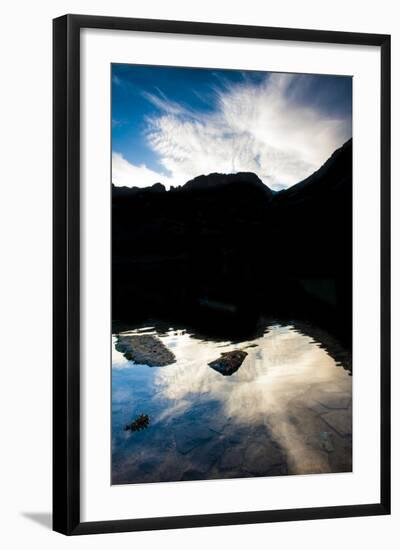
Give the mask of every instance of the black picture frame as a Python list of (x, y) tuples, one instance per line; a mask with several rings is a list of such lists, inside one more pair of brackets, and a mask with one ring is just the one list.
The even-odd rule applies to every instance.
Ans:
[[(53, 20), (53, 238), (53, 469), (53, 530), (70, 535), (257, 523), (379, 515), (390, 514), (390, 35), (238, 25), (78, 15), (66, 15)], [(380, 145), (381, 163), (380, 182), (381, 204), (381, 338), (380, 388), (381, 410), (380, 474), (381, 490), (380, 501), (370, 504), (230, 513), (89, 522), (81, 522), (80, 516), (80, 85), (80, 31), (85, 28), (110, 29), (138, 32), (142, 31), (242, 38), (251, 38), (381, 47), (381, 132)]]

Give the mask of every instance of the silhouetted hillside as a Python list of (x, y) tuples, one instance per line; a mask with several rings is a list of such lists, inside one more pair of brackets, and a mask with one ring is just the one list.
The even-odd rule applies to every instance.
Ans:
[(187, 182), (182, 189), (186, 191), (192, 191), (211, 190), (211, 189), (243, 184), (257, 188), (267, 197), (272, 197), (272, 192), (259, 178), (256, 174), (249, 172), (240, 172), (235, 174), (226, 174), (212, 173), (208, 175), (201, 175)]
[(139, 320), (147, 316), (186, 321), (211, 330), (221, 328), (228, 331), (243, 330), (256, 324), (260, 315), (295, 317), (318, 321), (320, 325), (333, 330), (348, 344), (351, 339), (352, 222), (352, 143), (351, 139), (334, 153), (322, 167), (308, 178), (287, 190), (275, 194), (253, 173), (202, 175), (168, 192), (160, 183), (146, 189), (113, 187), (112, 220), (113, 319)]

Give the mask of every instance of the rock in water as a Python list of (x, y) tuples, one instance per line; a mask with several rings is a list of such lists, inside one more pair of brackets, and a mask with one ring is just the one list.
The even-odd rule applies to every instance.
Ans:
[(208, 364), (209, 366), (221, 374), (225, 376), (229, 376), (238, 370), (247, 355), (247, 352), (240, 350), (234, 350), (234, 351), (222, 353), (220, 358), (209, 363)]
[(144, 364), (150, 366), (165, 366), (174, 363), (176, 360), (174, 354), (163, 344), (159, 338), (151, 335), (134, 335), (124, 336), (118, 335), (116, 345), (116, 350), (122, 353), (126, 359), (139, 364)]
[(134, 432), (141, 431), (149, 427), (149, 416), (146, 414), (140, 414), (135, 420), (125, 426), (125, 431), (130, 431)]

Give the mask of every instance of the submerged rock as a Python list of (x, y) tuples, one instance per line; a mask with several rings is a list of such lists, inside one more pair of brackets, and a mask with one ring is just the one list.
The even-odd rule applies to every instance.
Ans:
[(240, 350), (234, 350), (234, 351), (222, 353), (220, 358), (209, 363), (208, 364), (209, 366), (221, 374), (225, 376), (229, 376), (238, 370), (247, 355), (247, 352)]
[(250, 473), (256, 476), (266, 475), (273, 467), (279, 466), (285, 461), (282, 453), (278, 447), (274, 443), (270, 442), (265, 443), (253, 442), (245, 449), (244, 463), (243, 468)]
[(236, 447), (231, 447), (225, 450), (225, 451), (221, 458), (219, 465), (220, 469), (225, 470), (238, 470), (241, 466), (243, 462), (243, 449), (239, 446), (234, 446)]
[(197, 447), (203, 445), (216, 435), (206, 427), (189, 425), (184, 425), (176, 427), (174, 434), (177, 449), (179, 453), (184, 454), (188, 453)]
[(348, 411), (344, 410), (333, 410), (327, 413), (323, 414), (319, 417), (326, 422), (330, 428), (337, 432), (341, 436), (351, 436), (352, 432), (352, 418)]
[(163, 344), (159, 338), (151, 335), (135, 335), (123, 336), (119, 335), (117, 339), (116, 346), (116, 350), (122, 353), (127, 360), (134, 361), (135, 363), (144, 364), (150, 366), (165, 366), (174, 363), (176, 360), (174, 354)]
[(327, 452), (330, 453), (334, 451), (335, 449), (333, 441), (332, 434), (329, 432), (322, 431), (324, 432), (320, 432), (320, 440), (321, 448)]

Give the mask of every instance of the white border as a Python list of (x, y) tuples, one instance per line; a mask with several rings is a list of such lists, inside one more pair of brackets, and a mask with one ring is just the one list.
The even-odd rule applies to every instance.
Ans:
[[(81, 348), (81, 521), (92, 521), (178, 515), (375, 503), (380, 501), (379, 458), (380, 416), (379, 388), (380, 244), (379, 186), (380, 174), (380, 50), (376, 47), (319, 45), (250, 39), (240, 39), (85, 29), (81, 34), (81, 240), (82, 246), (81, 305), (82, 309)], [(168, 483), (141, 485), (110, 486), (110, 154), (110, 62), (245, 69), (310, 73), (353, 74), (354, 198), (354, 287), (353, 473), (286, 477)]]

